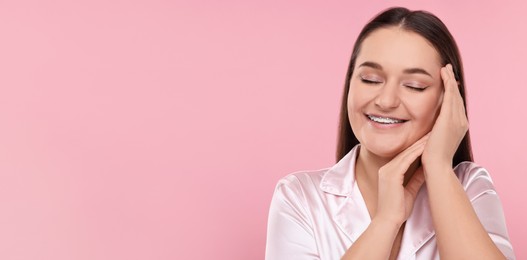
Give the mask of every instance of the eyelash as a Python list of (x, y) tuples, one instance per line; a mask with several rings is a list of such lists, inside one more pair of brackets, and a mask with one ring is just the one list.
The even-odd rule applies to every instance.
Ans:
[[(382, 83), (383, 82), (369, 80), (367, 79), (361, 78), (361, 81), (366, 84), (374, 85)], [(409, 88), (410, 90), (419, 92), (423, 92), (427, 87), (419, 88), (421, 87), (414, 87), (405, 85), (405, 87)]]
[(362, 78), (361, 77), (361, 81), (366, 84), (377, 84), (381, 83), (381, 82), (369, 80)]
[(408, 88), (414, 91), (423, 92), (427, 87), (420, 88), (416, 87), (406, 86)]

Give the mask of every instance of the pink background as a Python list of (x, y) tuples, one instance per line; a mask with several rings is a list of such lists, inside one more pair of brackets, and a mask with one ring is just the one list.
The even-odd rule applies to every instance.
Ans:
[(469, 96), (469, 111), (476, 161), (490, 170), (503, 203), (511, 238), (519, 259), (527, 259), (527, 251), (522, 243), (527, 239), (524, 185), (527, 171), (519, 165), (526, 161), (525, 151), (527, 147), (525, 116), (527, 41), (527, 5), (517, 1), (376, 1), (361, 5), (348, 1), (325, 3), (321, 1), (127, 1), (3, 0), (0, 6), (0, 259), (262, 259), (264, 254), (268, 206), (277, 180), (292, 171), (323, 168), (333, 165), (339, 103), (347, 64), (353, 43), (360, 29), (374, 14), (389, 6), (398, 5), (433, 11), (447, 24), (459, 43), (465, 64)]

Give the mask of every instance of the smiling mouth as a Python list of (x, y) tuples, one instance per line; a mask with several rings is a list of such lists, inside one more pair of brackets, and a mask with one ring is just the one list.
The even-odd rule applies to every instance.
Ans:
[(409, 120), (404, 120), (400, 119), (385, 117), (381, 117), (370, 115), (365, 115), (372, 121), (382, 124), (394, 124), (403, 123), (407, 121)]

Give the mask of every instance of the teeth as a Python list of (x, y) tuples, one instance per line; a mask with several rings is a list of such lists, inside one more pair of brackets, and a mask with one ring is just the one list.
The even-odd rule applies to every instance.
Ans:
[(372, 115), (367, 115), (370, 120), (371, 118), (371, 120), (379, 123), (388, 124), (400, 123), (404, 122), (403, 120), (399, 120), (391, 118), (380, 117), (370, 116)]

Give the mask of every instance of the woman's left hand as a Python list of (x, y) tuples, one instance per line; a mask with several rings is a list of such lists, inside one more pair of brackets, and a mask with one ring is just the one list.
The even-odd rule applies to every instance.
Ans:
[(451, 64), (447, 64), (445, 67), (441, 68), (441, 75), (444, 87), (444, 91), (442, 103), (438, 117), (433, 127), (428, 141), (426, 145), (421, 159), (426, 173), (426, 167), (441, 165), (447, 165), (452, 167), (452, 160), (458, 147), (468, 130), (468, 121), (465, 113), (465, 109), (459, 89), (458, 84), (455, 78)]

